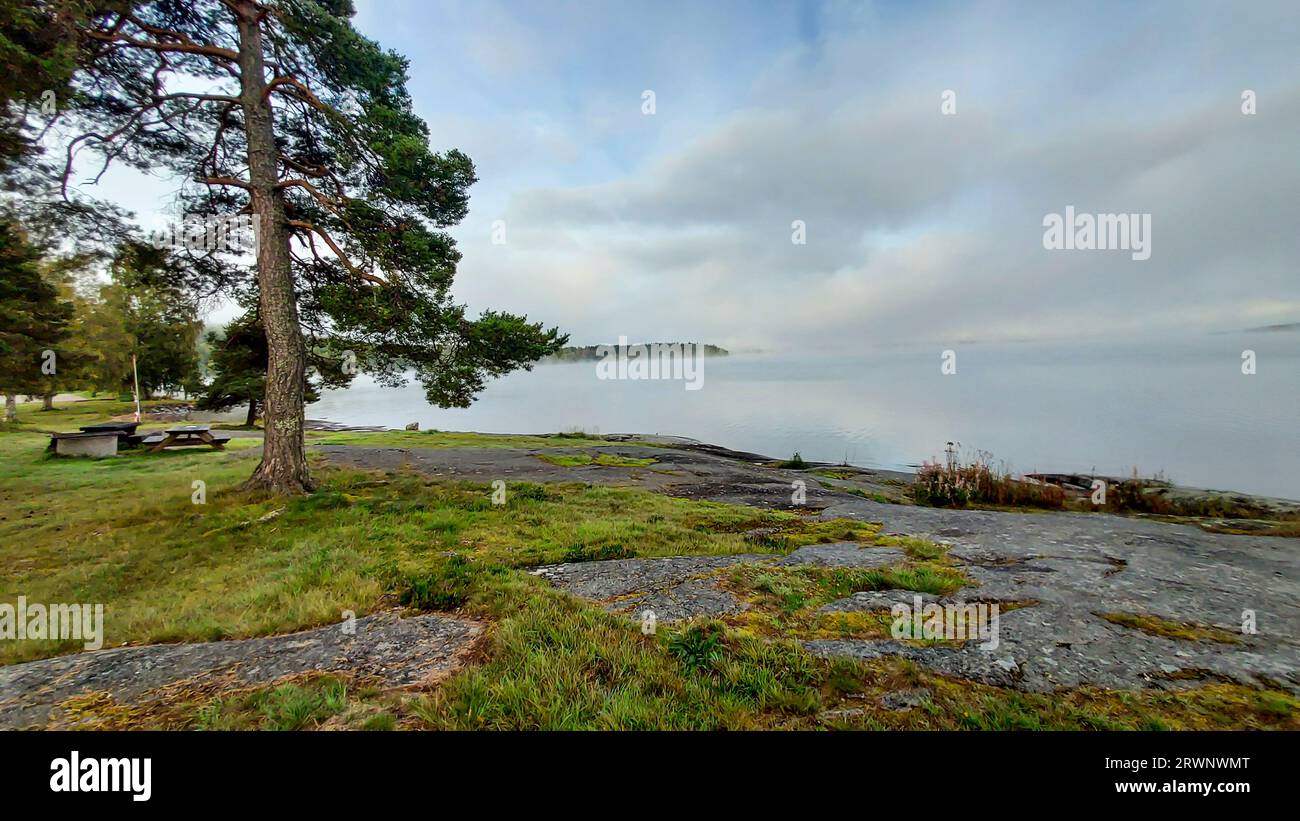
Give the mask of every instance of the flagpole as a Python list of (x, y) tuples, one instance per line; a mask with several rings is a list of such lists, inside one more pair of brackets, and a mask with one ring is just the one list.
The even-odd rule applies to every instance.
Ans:
[(134, 385), (134, 391), (136, 408), (135, 413), (135, 422), (141, 423), (141, 410), (139, 389), (138, 376), (138, 371), (136, 361), (136, 355), (132, 353), (132, 361)]

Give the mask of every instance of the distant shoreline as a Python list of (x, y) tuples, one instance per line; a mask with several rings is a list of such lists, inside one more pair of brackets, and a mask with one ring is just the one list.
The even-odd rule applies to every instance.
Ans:
[(683, 347), (690, 346), (699, 351), (706, 357), (721, 357), (730, 356), (730, 351), (712, 344), (689, 342), (643, 342), (624, 345), (610, 344), (565, 347), (555, 353), (542, 358), (539, 362), (567, 362), (600, 361), (611, 353), (618, 355), (632, 349), (643, 348), (649, 350), (651, 346), (670, 347)]

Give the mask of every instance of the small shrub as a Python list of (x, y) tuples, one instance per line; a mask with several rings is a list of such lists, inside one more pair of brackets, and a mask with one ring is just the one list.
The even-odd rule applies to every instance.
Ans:
[(439, 569), (431, 573), (405, 576), (398, 594), (401, 604), (420, 610), (451, 610), (465, 605), (474, 578), (470, 562), (461, 555), (452, 555)]
[(336, 680), (326, 680), (319, 687), (288, 684), (277, 687), (262, 696), (259, 705), (263, 728), (278, 730), (299, 730), (314, 726), (345, 709), (348, 700), (346, 684)]
[(1148, 492), (1148, 485), (1140, 479), (1135, 478), (1112, 484), (1106, 491), (1106, 508), (1114, 512), (1134, 512), (1166, 515), (1174, 513), (1174, 508), (1165, 497), (1157, 493)]
[(918, 503), (938, 507), (964, 507), (971, 503), (978, 504), (1055, 509), (1061, 508), (1065, 502), (1064, 490), (1054, 485), (1032, 482), (1014, 478), (1008, 471), (992, 469), (987, 453), (979, 452), (969, 464), (958, 458), (953, 458), (945, 465), (925, 461), (919, 470), (913, 488), (913, 497)]
[(512, 497), (518, 499), (543, 502), (554, 500), (541, 483), (522, 482), (508, 486), (508, 498)]
[(669, 652), (689, 669), (700, 671), (715, 670), (722, 660), (722, 639), (723, 633), (721, 627), (715, 624), (692, 626), (669, 637), (668, 645)]
[(847, 493), (861, 497), (882, 504), (894, 504), (895, 500), (879, 492), (870, 492), (857, 487), (846, 488)]
[(564, 561), (569, 563), (632, 558), (636, 555), (635, 551), (629, 549), (618, 543), (603, 545), (594, 549), (588, 546), (580, 545), (570, 547), (566, 552)]
[(386, 712), (374, 715), (366, 719), (362, 726), (362, 729), (372, 731), (391, 731), (396, 730), (397, 726), (395, 717), (391, 714)]

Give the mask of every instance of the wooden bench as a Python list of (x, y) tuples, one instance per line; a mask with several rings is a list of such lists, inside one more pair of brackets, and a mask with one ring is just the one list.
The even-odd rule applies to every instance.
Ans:
[[(178, 439), (167, 444), (166, 448), (209, 445), (217, 449), (221, 449), (230, 441), (231, 437), (227, 435), (215, 434), (206, 439), (194, 438)], [(142, 440), (141, 444), (155, 447), (166, 440), (166, 436), (156, 435)]]

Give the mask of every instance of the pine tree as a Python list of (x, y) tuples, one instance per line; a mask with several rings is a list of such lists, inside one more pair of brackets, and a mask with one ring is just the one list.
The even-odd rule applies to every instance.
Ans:
[[(204, 387), (196, 408), (220, 412), (247, 404), (246, 426), (254, 425), (264, 397), (268, 359), (268, 352), (265, 334), (254, 312), (250, 311), (226, 325), (221, 333), (209, 332), (206, 338), (212, 352), (208, 364), (213, 380)], [(307, 381), (304, 390), (305, 403), (318, 401), (322, 387), (341, 388), (350, 383), (352, 376), (348, 369), (338, 367), (337, 358), (327, 351), (308, 349)]]
[[(519, 316), (489, 311), (475, 319), (451, 300), (450, 289), (460, 255), (446, 229), (464, 218), (475, 173), (471, 160), (458, 150), (431, 152), (427, 126), (413, 112), (406, 86), (406, 60), (360, 35), (349, 22), (355, 11), (349, 0), (169, 0), (91, 4), (62, 0), (64, 5), (90, 9), (78, 23), (79, 49), (69, 115), (76, 130), (61, 180), (68, 187), (78, 151), (92, 148), (106, 165), (117, 160), (143, 168), (166, 166), (188, 173), (193, 183), (183, 197), (192, 215), (248, 214), (257, 222), (256, 277), (251, 283), (231, 255), (214, 251), (188, 252), (190, 287), (205, 294), (221, 288), (254, 294), (268, 349), (263, 457), (247, 486), (286, 494), (312, 489), (303, 440), (305, 374), (309, 344), (357, 352), (357, 364), (386, 384), (400, 383), (407, 368), (414, 371), (431, 403), (466, 407), (490, 378), (524, 367), (562, 346), (568, 338)], [(209, 86), (194, 92), (196, 79)]]

